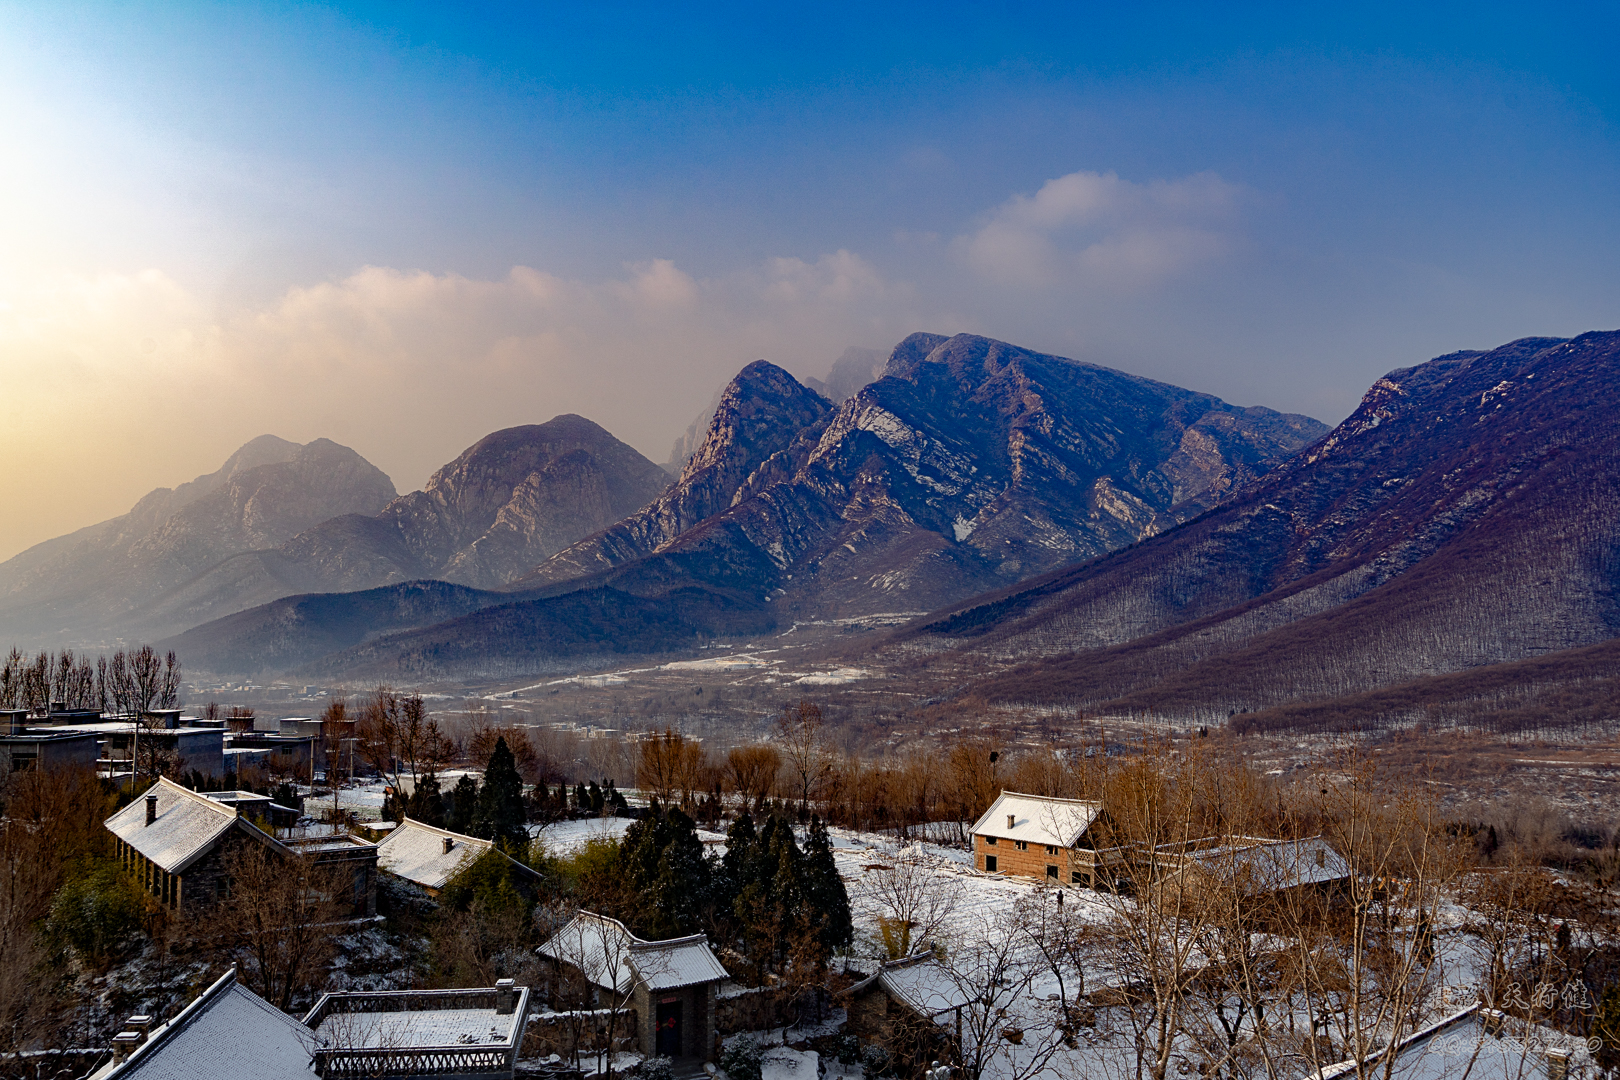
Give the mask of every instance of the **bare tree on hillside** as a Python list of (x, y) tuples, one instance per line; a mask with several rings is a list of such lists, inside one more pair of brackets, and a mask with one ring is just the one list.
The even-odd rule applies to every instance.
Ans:
[(784, 705), (776, 720), (776, 735), (800, 801), (801, 812), (807, 813), (810, 799), (832, 772), (834, 760), (825, 742), (823, 734), (824, 723), (820, 708), (808, 699), (802, 699), (794, 705)]
[(774, 786), (783, 763), (782, 755), (773, 747), (764, 742), (731, 748), (727, 755), (726, 764), (728, 777), (733, 788), (742, 799), (745, 809), (757, 814)]

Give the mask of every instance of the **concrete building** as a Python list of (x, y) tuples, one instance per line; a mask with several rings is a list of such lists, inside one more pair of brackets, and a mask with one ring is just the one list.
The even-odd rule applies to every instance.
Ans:
[(33, 769), (51, 769), (79, 767), (95, 770), (100, 754), (101, 736), (96, 732), (75, 728), (44, 725), (27, 726), (28, 710), (0, 710), (0, 773)]
[(572, 971), (594, 990), (597, 1008), (613, 1007), (632, 1013), (637, 1045), (643, 1054), (699, 1061), (715, 1060), (715, 1004), (717, 987), (729, 977), (702, 934), (651, 943), (638, 938), (617, 920), (582, 911), (536, 951)]
[(1106, 882), (1123, 854), (1117, 849), (1098, 850), (1092, 832), (1104, 813), (1101, 803), (1030, 795), (1003, 791), (974, 825), (972, 832), (975, 867), (986, 872), (1093, 887)]
[(233, 967), (168, 1022), (154, 1027), (149, 1016), (132, 1017), (113, 1041), (113, 1057), (87, 1080), (301, 1080), (356, 1077), (481, 1080), (511, 1080), (527, 1021), (528, 990), (504, 979), (489, 989), (326, 994), (302, 1021), (282, 1013), (238, 982)]

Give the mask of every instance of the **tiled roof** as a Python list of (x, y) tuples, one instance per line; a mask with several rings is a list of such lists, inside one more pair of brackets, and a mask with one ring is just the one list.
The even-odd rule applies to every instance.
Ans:
[(578, 968), (591, 984), (623, 993), (629, 989), (633, 978), (639, 977), (651, 990), (665, 990), (723, 980), (729, 977), (702, 935), (655, 942), (642, 941), (616, 920), (588, 912), (581, 912), (537, 951)]
[[(378, 843), (378, 868), (430, 889), (441, 889), (455, 874), (494, 846), (492, 842), (440, 829), (408, 818)], [(444, 851), (444, 840), (451, 839), (452, 846), (449, 852)]]
[(1249, 883), (1252, 891), (1262, 892), (1279, 890), (1307, 884), (1322, 884), (1347, 878), (1351, 872), (1348, 863), (1319, 836), (1298, 840), (1275, 840), (1240, 837), (1229, 838), (1219, 845), (1189, 852), (1185, 857), (1188, 861), (1213, 874), (1242, 879)]
[[(166, 778), (161, 778), (148, 792), (106, 820), (106, 827), (153, 863), (171, 873), (179, 873), (207, 851), (218, 838), (235, 826), (249, 830), (273, 845), (275, 841), (249, 822), (240, 819), (234, 809), (183, 787)], [(147, 796), (157, 796), (157, 817), (151, 824), (146, 824)]]
[(395, 1050), (455, 1046), (506, 1046), (511, 1044), (523, 1016), (517, 1010), (503, 1015), (491, 1006), (399, 1009), (395, 1011), (357, 1009), (352, 1011), (327, 1011), (319, 1019), (315, 1032), (324, 1046), (352, 1049), (384, 1049)]
[(727, 979), (728, 974), (710, 948), (702, 934), (688, 937), (655, 942), (635, 942), (630, 945), (630, 964), (651, 990), (665, 990)]
[(1003, 791), (972, 828), (974, 834), (1068, 848), (1075, 844), (1101, 813), (1101, 803), (1028, 795)]
[[(969, 1003), (972, 996), (930, 952), (885, 963), (867, 984), (874, 980), (919, 1015), (931, 1019)], [(860, 990), (859, 984), (851, 990)]]
[(121, 1064), (110, 1064), (93, 1074), (91, 1080), (123, 1080), (139, 1076), (140, 1080), (214, 1080), (251, 1077), (255, 1080), (309, 1080), (315, 1033), (295, 1019), (284, 1014), (235, 981), (234, 967), (168, 1023), (161, 1026)]

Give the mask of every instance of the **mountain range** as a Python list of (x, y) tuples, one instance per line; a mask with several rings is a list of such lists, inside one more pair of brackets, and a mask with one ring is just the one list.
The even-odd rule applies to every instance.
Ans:
[[(1072, 705), (1109, 714), (1135, 712), (1197, 723), (1356, 697), (1353, 711), (1370, 709), (1367, 692), (1442, 675), (1534, 661), (1544, 676), (1561, 665), (1591, 675), (1595, 647), (1620, 635), (1620, 332), (1594, 331), (1569, 340), (1529, 337), (1489, 351), (1464, 351), (1391, 372), (1372, 386), (1355, 412), (1328, 436), (1205, 515), (1129, 548), (972, 599), (905, 628), (888, 649), (977, 655), (1005, 669), (970, 690), (991, 700)], [(1322, 706), (1309, 723), (1326, 724)]]
[(146, 496), (128, 515), (37, 546), (0, 565), (0, 627), (23, 640), (57, 637), (75, 640), (152, 638), (175, 634), (195, 624), (294, 594), (359, 590), (425, 578), (480, 588), (499, 587), (556, 551), (639, 508), (668, 481), (663, 470), (589, 420), (566, 414), (546, 423), (492, 432), (434, 474), (423, 490), (397, 497), (389, 479), (351, 450), (322, 439), (303, 447), (266, 435), (247, 444), (216, 473)]
[(971, 335), (915, 334), (891, 351), (881, 376), (837, 404), (764, 360), (747, 366), (722, 393), (702, 440), (673, 483), (643, 508), (548, 557), (478, 609), (426, 627), (391, 615), (379, 623), (356, 618), (353, 611), (400, 612), (407, 585), (341, 599), (293, 597), (198, 628), (174, 640), (197, 665), (217, 671), (261, 670), (268, 655), (312, 673), (399, 679), (554, 670), (609, 656), (676, 650), (723, 635), (763, 632), (806, 621), (898, 612), (917, 614), (1079, 559), (1093, 558), (1195, 517), (1326, 433), (1326, 427), (1307, 417), (1229, 405), (1211, 396)]

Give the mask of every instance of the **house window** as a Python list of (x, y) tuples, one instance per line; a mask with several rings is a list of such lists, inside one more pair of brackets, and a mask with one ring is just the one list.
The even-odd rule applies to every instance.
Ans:
[(1055, 881), (1058, 880), (1058, 867), (1055, 865), (1046, 865), (1046, 877), (1051, 880)]
[(985, 872), (993, 873), (997, 871), (997, 857), (993, 855), (987, 855), (985, 858)]
[(985, 842), (987, 846), (997, 846), (997, 838), (993, 836), (984, 837)]
[(1027, 850), (1028, 846), (1026, 841), (1019, 840), (1014, 842), (1017, 850), (1022, 851)]
[(1071, 873), (1071, 884), (1085, 884), (1085, 872), (1080, 870), (1073, 870)]
[(1046, 845), (1046, 854), (1051, 855), (1055, 855), (1057, 852), (1057, 848), (1053, 845)]

